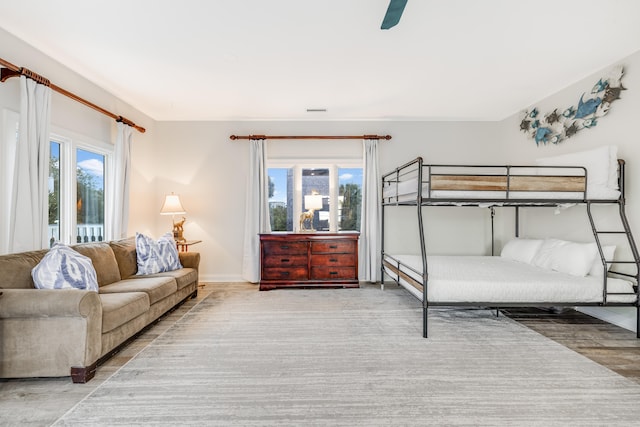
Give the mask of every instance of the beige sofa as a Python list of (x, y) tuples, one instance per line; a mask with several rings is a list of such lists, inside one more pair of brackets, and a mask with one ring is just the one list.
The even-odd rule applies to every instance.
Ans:
[(188, 298), (197, 296), (199, 256), (198, 252), (180, 252), (180, 260), (183, 268), (175, 271), (144, 276), (136, 276), (137, 267), (135, 241), (131, 238), (117, 241), (88, 243), (72, 246), (75, 250), (91, 259), (96, 270), (100, 292), (71, 289), (35, 289), (30, 271), (43, 257), (47, 250), (19, 253), (0, 256), (0, 357), (0, 378), (48, 377), (71, 376), (74, 383), (83, 383), (93, 378), (97, 366), (116, 352), (125, 343), (153, 322)]

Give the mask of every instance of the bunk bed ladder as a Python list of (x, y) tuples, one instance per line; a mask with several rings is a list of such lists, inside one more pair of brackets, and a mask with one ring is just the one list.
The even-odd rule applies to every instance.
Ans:
[[(603, 290), (603, 301), (606, 305), (607, 299), (607, 264), (635, 264), (635, 274), (619, 272), (614, 272), (615, 274), (630, 277), (635, 279), (635, 287), (637, 296), (640, 283), (640, 256), (626, 216), (624, 197), (622, 196), (617, 202), (621, 222), (623, 230), (599, 230), (596, 226), (591, 208), (592, 202), (587, 202), (587, 212), (592, 231), (603, 267), (603, 279), (604, 283)], [(604, 254), (600, 237), (602, 235), (624, 235), (629, 248), (634, 260), (606, 260)], [(636, 331), (637, 338), (640, 338), (640, 301), (636, 301), (636, 313), (637, 317), (636, 326)]]

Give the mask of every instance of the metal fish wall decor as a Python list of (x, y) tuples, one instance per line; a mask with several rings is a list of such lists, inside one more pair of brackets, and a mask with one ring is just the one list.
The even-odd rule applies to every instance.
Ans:
[(620, 98), (621, 91), (627, 89), (623, 87), (621, 80), (624, 72), (622, 65), (611, 69), (608, 77), (599, 79), (589, 94), (583, 93), (578, 102), (578, 106), (571, 106), (561, 110), (557, 108), (546, 114), (542, 114), (535, 108), (523, 111), (523, 117), (520, 123), (520, 129), (534, 139), (536, 145), (557, 144), (574, 135), (581, 130), (596, 126), (599, 118), (607, 114), (613, 102)]

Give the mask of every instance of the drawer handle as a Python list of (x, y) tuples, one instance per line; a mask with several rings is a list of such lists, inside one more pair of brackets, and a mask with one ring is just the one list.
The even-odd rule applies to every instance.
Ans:
[(281, 249), (289, 249), (289, 246), (285, 245), (283, 245), (282, 244)]
[(333, 271), (328, 274), (332, 275), (336, 275), (339, 273), (337, 272), (333, 272)]
[(290, 261), (291, 260), (287, 258), (283, 258), (282, 260), (281, 258), (281, 262), (285, 263)]
[(333, 258), (328, 260), (331, 262), (338, 262), (338, 260)]
[(337, 249), (339, 247), (336, 245), (330, 245), (329, 248), (333, 249)]
[(289, 276), (290, 272), (286, 271), (285, 272), (281, 272), (281, 276)]

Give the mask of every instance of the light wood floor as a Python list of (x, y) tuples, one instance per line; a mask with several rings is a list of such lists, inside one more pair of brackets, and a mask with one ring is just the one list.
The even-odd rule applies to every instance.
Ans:
[(640, 342), (635, 333), (584, 314), (571, 309), (565, 309), (559, 312), (548, 309), (527, 308), (503, 309), (502, 313), (543, 335), (640, 384)]

